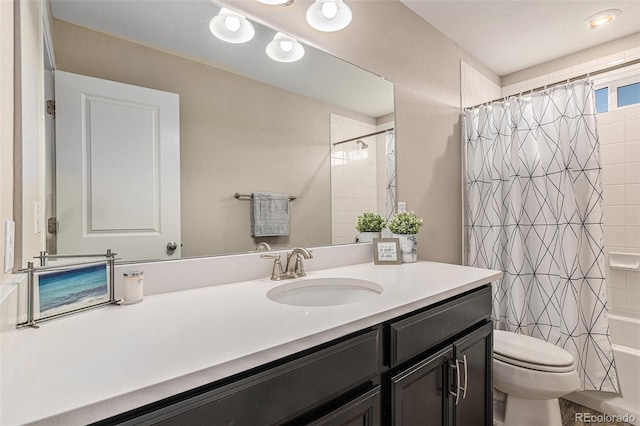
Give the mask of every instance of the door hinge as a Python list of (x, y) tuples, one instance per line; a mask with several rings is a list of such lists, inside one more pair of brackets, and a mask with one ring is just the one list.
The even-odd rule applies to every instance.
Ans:
[(47, 113), (51, 115), (55, 118), (56, 113), (55, 108), (55, 100), (47, 100), (46, 105), (46, 109)]
[(52, 234), (56, 234), (58, 230), (58, 223), (55, 217), (49, 217), (47, 221), (47, 229), (48, 233)]

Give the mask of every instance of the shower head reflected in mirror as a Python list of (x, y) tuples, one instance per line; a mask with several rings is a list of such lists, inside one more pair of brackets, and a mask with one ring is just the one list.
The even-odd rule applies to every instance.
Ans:
[(365, 143), (361, 140), (357, 140), (357, 144), (358, 148), (364, 150), (368, 148), (368, 144)]

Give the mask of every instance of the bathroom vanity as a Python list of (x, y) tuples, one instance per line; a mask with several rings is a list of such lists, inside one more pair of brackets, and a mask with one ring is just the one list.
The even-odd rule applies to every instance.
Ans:
[[(3, 397), (2, 424), (41, 422), (51, 424), (158, 424), (165, 425), (256, 424), (373, 425), (386, 424), (481, 425), (491, 425), (491, 290), (488, 283), (500, 277), (500, 272), (429, 262), (378, 267), (369, 263), (311, 272), (308, 278), (337, 277), (366, 280), (379, 284), (384, 290), (379, 296), (359, 302), (333, 306), (293, 306), (270, 301), (265, 294), (280, 284), (264, 279), (146, 297), (142, 304), (101, 309), (43, 324), (40, 330), (18, 330), (12, 338), (5, 365), (15, 367), (2, 377)], [(36, 366), (47, 374), (33, 371)]]

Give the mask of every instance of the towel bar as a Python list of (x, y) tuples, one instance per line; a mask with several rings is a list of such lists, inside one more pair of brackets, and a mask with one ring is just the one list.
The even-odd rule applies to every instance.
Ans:
[[(248, 200), (250, 200), (252, 196), (249, 194), (241, 194), (236, 192), (233, 196), (237, 199)], [(294, 196), (289, 196), (289, 201), (294, 201), (298, 198)]]

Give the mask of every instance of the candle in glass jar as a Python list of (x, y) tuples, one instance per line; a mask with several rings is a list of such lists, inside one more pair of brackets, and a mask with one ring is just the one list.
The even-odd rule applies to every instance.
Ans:
[(124, 279), (124, 303), (135, 303), (139, 302), (143, 300), (143, 271), (129, 271), (123, 273)]

